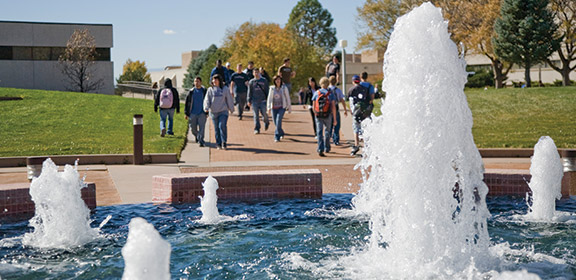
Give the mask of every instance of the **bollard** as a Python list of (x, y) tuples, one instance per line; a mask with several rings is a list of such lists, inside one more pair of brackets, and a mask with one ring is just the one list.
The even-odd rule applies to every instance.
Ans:
[(137, 165), (141, 165), (144, 164), (143, 149), (143, 115), (141, 114), (135, 114), (133, 119), (134, 135), (133, 150), (134, 148), (133, 164)]
[(42, 170), (42, 166), (43, 162), (49, 157), (28, 157), (26, 158), (27, 168), (27, 178), (30, 182), (34, 177), (36, 177), (40, 176)]

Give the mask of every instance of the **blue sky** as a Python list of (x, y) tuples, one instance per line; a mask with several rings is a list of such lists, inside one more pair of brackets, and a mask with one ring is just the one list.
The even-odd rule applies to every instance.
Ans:
[[(273, 22), (284, 26), (288, 19), (290, 12), (299, 0), (265, 1), (154, 1), (144, 0), (140, 1), (106, 0), (91, 1), (73, 0), (20, 0), (4, 2), (0, 11), (0, 20), (21, 21), (113, 24), (114, 46), (112, 50), (112, 59), (114, 63), (114, 76), (118, 77), (121, 73), (123, 64), (128, 59), (145, 61), (148, 69), (160, 69), (168, 65), (181, 65), (181, 52), (206, 49), (211, 43), (221, 46), (227, 28), (235, 28), (247, 21), (260, 22)], [(356, 8), (364, 4), (364, 0), (319, 0), (324, 8), (329, 10), (334, 20), (332, 26), (336, 28), (338, 40), (344, 39), (348, 41), (347, 51), (352, 52), (356, 45)]]

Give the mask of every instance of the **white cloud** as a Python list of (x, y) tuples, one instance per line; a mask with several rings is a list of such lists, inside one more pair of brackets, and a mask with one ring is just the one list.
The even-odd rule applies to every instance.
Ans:
[(162, 32), (166, 35), (173, 35), (177, 33), (173, 30), (169, 29), (166, 29)]

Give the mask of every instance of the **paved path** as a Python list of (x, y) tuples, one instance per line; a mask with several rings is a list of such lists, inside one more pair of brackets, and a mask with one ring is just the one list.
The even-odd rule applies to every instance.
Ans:
[[(96, 182), (97, 188), (97, 205), (106, 205), (151, 202), (152, 179), (154, 175), (195, 172), (245, 170), (318, 168), (323, 174), (323, 193), (348, 193), (358, 191), (362, 176), (360, 172), (353, 167), (360, 161), (361, 157), (350, 157), (349, 152), (352, 139), (351, 117), (342, 115), (341, 146), (332, 146), (332, 152), (321, 158), (316, 152), (316, 142), (313, 134), (312, 121), (309, 111), (301, 106), (295, 105), (292, 113), (285, 115), (284, 123), (285, 137), (281, 142), (274, 142), (274, 126), (272, 122), (268, 131), (261, 130), (260, 134), (253, 134), (253, 120), (251, 112), (245, 112), (243, 120), (239, 120), (236, 114), (230, 116), (228, 123), (228, 150), (217, 150), (213, 142), (214, 134), (210, 121), (207, 122), (206, 138), (209, 145), (202, 148), (194, 141), (194, 137), (189, 134), (186, 146), (182, 153), (180, 162), (176, 164), (116, 165), (79, 166), (80, 173), (86, 175), (86, 180)], [(525, 170), (529, 168), (529, 159), (523, 158), (503, 159), (484, 159), (486, 168), (505, 169), (520, 169)], [(26, 168), (0, 168), (0, 184), (26, 182)], [(174, 121), (185, 121), (180, 113)]]

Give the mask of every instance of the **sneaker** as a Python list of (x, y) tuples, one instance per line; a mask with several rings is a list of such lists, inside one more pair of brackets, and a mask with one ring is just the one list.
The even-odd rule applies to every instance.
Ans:
[(275, 139), (274, 142), (279, 142), (279, 139)]
[(269, 123), (265, 123), (265, 128), (264, 126), (265, 130), (266, 131), (267, 131), (269, 127), (270, 123), (268, 122)]
[(335, 141), (334, 144), (334, 145), (339, 146), (340, 144), (340, 142), (339, 141)]
[(326, 149), (325, 152), (326, 153), (330, 153), (330, 149)]
[(227, 150), (227, 144), (225, 143), (223, 143), (222, 148), (223, 150)]
[(242, 116), (239, 116), (239, 120), (242, 120)]
[(169, 132), (166, 134), (173, 136), (175, 134), (173, 132)]
[(164, 137), (166, 133), (166, 129), (162, 129), (161, 132), (160, 136), (163, 137)]
[(352, 155), (350, 156), (355, 156), (358, 151), (359, 151), (359, 147), (357, 146), (353, 146), (350, 154)]
[(285, 136), (280, 136), (280, 139), (283, 139), (284, 137)]
[(205, 147), (205, 144), (204, 143), (200, 143), (199, 146), (200, 147)]
[(254, 134), (259, 134), (260, 132), (261, 131), (255, 130), (254, 129)]
[(326, 155), (321, 151), (319, 151), (318, 154), (320, 157), (324, 157)]

